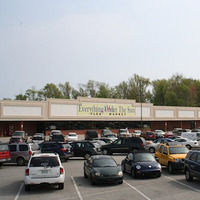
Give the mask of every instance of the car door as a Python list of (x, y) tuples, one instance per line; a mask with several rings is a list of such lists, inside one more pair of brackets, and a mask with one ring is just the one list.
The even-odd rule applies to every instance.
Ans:
[(200, 153), (196, 153), (198, 154), (197, 157), (195, 164), (195, 168), (194, 171), (195, 169), (195, 173), (196, 175), (194, 176), (200, 177)]
[(11, 158), (10, 162), (16, 162), (17, 149), (17, 145), (15, 144), (9, 144), (9, 146)]
[(129, 149), (127, 144), (126, 143), (124, 139), (118, 139), (120, 140), (116, 140), (112, 143), (111, 144), (111, 151), (114, 153), (124, 153), (128, 152)]
[(197, 164), (198, 166), (197, 161), (197, 155), (198, 157), (197, 152), (194, 152), (190, 157), (188, 162), (187, 163), (190, 170), (191, 175), (195, 175), (196, 177), (198, 167)]
[(126, 171), (131, 172), (133, 160), (133, 155), (134, 154), (130, 153), (126, 156), (125, 161), (125, 167)]
[(74, 156), (77, 157), (83, 157), (84, 155), (84, 143), (80, 142), (74, 142), (76, 143), (72, 143), (74, 152)]

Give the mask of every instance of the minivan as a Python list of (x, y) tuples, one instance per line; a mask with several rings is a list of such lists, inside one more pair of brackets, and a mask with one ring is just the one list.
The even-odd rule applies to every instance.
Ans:
[(192, 140), (196, 140), (200, 138), (200, 132), (182, 132), (181, 135), (181, 137), (187, 138)]

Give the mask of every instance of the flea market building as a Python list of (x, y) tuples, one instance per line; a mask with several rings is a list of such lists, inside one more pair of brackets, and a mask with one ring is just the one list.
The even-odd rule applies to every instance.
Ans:
[(30, 101), (8, 100), (0, 100), (0, 136), (9, 136), (16, 130), (25, 130), (30, 136), (37, 132), (43, 132), (47, 135), (51, 129), (60, 129), (65, 135), (72, 131), (83, 135), (85, 131), (93, 128), (99, 132), (106, 127), (110, 128), (115, 134), (121, 128), (127, 128), (131, 131), (141, 129), (142, 126), (143, 131), (147, 129), (153, 130), (157, 129), (161, 129), (165, 131), (171, 131), (175, 128), (188, 128), (190, 129), (200, 127), (200, 107), (184, 107), (162, 106), (155, 106), (150, 103), (141, 103), (134, 100), (99, 98), (92, 98), (80, 97), (76, 100), (62, 99), (48, 99), (45, 101)]

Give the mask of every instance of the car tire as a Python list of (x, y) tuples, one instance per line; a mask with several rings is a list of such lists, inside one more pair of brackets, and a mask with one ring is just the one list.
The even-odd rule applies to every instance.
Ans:
[(122, 163), (121, 168), (122, 172), (125, 173), (126, 169), (125, 170), (125, 165), (126, 164)]
[(193, 180), (193, 177), (192, 177), (190, 172), (187, 168), (185, 171), (185, 178), (188, 182)]
[(161, 173), (159, 173), (161, 172), (157, 173), (156, 177), (157, 175), (157, 177), (161, 177)]
[(135, 170), (133, 169), (131, 169), (131, 176), (134, 178), (136, 178)]
[(25, 159), (21, 157), (17, 158), (17, 162), (16, 160), (18, 166), (22, 166), (25, 165)]
[(59, 191), (60, 190), (64, 189), (64, 183), (59, 183), (58, 186)]
[(87, 175), (84, 169), (84, 178), (87, 178)]
[(90, 153), (86, 153), (84, 157), (87, 161), (91, 156), (91, 154)]
[(173, 174), (173, 170), (174, 172), (173, 168), (172, 163), (168, 163), (168, 172), (171, 174)]
[(123, 184), (123, 180), (118, 182), (119, 184)]
[(25, 185), (25, 191), (30, 191), (31, 190), (31, 186), (29, 185)]
[(154, 147), (150, 147), (149, 150), (150, 153), (155, 153), (155, 148)]
[(109, 155), (109, 153), (107, 149), (104, 149), (102, 152), (103, 155)]

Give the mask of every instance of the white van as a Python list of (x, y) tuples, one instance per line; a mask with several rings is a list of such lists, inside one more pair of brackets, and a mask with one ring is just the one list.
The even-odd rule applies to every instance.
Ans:
[(192, 140), (196, 140), (200, 138), (200, 132), (182, 132), (181, 135), (181, 137), (187, 138)]

